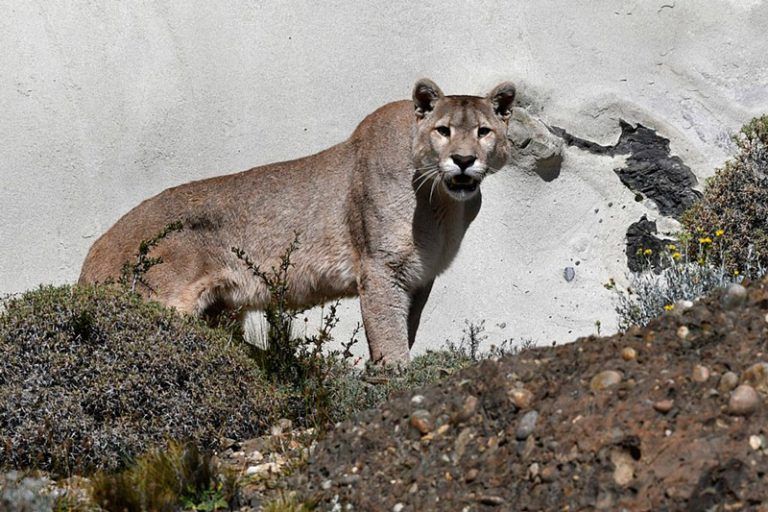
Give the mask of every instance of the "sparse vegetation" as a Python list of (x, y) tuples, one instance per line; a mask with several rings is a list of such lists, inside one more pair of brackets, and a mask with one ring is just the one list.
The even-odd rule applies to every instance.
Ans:
[[(755, 262), (763, 268), (768, 267), (768, 115), (750, 120), (734, 138), (738, 150), (737, 154), (720, 169), (707, 181), (702, 199), (692, 206), (683, 216), (682, 222), (687, 235), (692, 241), (703, 240), (717, 243), (722, 249), (710, 251), (709, 260), (714, 266), (723, 265), (728, 272), (746, 274), (752, 270), (745, 265)], [(689, 245), (689, 257), (696, 260), (699, 247), (694, 243)]]
[(118, 469), (130, 457), (170, 439), (191, 440), (204, 447), (212, 445), (222, 434), (232, 437), (252, 435), (266, 429), (279, 415), (277, 408), (281, 402), (278, 389), (264, 381), (241, 347), (230, 343), (226, 333), (213, 330), (199, 322), (115, 287), (43, 287), (8, 300), (0, 317), (0, 349), (4, 355), (0, 364), (0, 468), (37, 468), (63, 475), (87, 473), (97, 468)]
[(142, 512), (146, 511), (169, 512), (179, 510), (183, 504), (184, 509), (209, 512), (228, 509), (236, 502), (238, 489), (235, 475), (219, 474), (210, 457), (202, 453), (193, 445), (171, 444), (165, 449), (154, 449), (137, 458), (134, 465), (119, 473), (99, 473), (92, 479), (92, 495), (95, 502), (106, 511), (115, 512)]
[[(734, 138), (739, 152), (707, 181), (702, 198), (682, 215), (683, 231), (678, 234), (678, 243), (668, 245), (662, 254), (653, 254), (652, 249), (642, 248), (638, 252), (648, 260), (647, 270), (630, 275), (628, 287), (620, 288), (612, 279), (607, 286), (617, 292), (616, 308), (619, 318), (619, 329), (625, 329), (632, 325), (644, 325), (657, 316), (673, 309), (682, 301), (693, 301), (711, 291), (729, 284), (762, 276), (768, 263), (768, 116), (752, 119)], [(659, 264), (651, 266), (651, 258)]]
[(137, 285), (140, 284), (150, 291), (154, 291), (144, 278), (145, 274), (153, 267), (162, 263), (163, 261), (161, 257), (149, 257), (149, 251), (156, 246), (173, 232), (183, 229), (183, 222), (177, 221), (167, 225), (158, 233), (150, 239), (141, 241), (134, 262), (125, 262), (121, 270), (121, 275), (119, 280), (120, 284), (132, 292), (136, 292)]

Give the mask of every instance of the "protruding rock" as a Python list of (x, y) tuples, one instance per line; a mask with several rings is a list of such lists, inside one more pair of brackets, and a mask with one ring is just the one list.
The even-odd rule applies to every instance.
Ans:
[(728, 410), (730, 414), (741, 416), (746, 416), (751, 414), (757, 410), (760, 404), (760, 398), (756, 390), (752, 386), (745, 384), (737, 386), (731, 394), (728, 406)]
[(535, 429), (538, 418), (538, 411), (533, 410), (526, 413), (521, 419), (516, 431), (516, 438), (519, 440), (525, 440), (532, 434)]
[(710, 373), (709, 369), (705, 366), (697, 364), (698, 365), (694, 365), (692, 372), (691, 377), (694, 382), (700, 383), (704, 383), (709, 379)]
[(742, 305), (747, 301), (747, 291), (745, 287), (736, 283), (731, 283), (726, 289), (721, 298), (721, 304), (726, 309), (732, 309)]
[(513, 404), (519, 409), (528, 409), (531, 405), (533, 398), (533, 394), (525, 388), (516, 388), (509, 391), (508, 395)]
[(620, 383), (622, 379), (621, 373), (613, 370), (606, 370), (595, 375), (590, 382), (590, 387), (592, 391), (601, 391)]
[(415, 411), (411, 414), (410, 421), (410, 425), (415, 428), (423, 435), (427, 434), (432, 431), (433, 427), (432, 417), (429, 411), (421, 409)]
[(652, 407), (658, 412), (665, 414), (671, 410), (674, 405), (674, 401), (670, 399), (666, 399), (655, 402)]
[(720, 379), (718, 386), (718, 390), (722, 393), (726, 393), (731, 391), (736, 388), (739, 382), (738, 376), (735, 372), (728, 371), (723, 374)]
[(624, 347), (626, 348), (622, 349), (621, 354), (622, 359), (626, 361), (630, 361), (635, 360), (637, 356), (637, 352), (634, 348), (630, 347)]

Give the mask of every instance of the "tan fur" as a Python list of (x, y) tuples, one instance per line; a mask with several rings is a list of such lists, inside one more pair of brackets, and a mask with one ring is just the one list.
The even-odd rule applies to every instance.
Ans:
[[(299, 244), (289, 276), (291, 305), (303, 308), (340, 297), (359, 295), (371, 358), (388, 362), (406, 361), (416, 334), (420, 316), (435, 277), (447, 269), (457, 253), (466, 230), (480, 209), (481, 192), (469, 188), (506, 164), (511, 150), (505, 131), (514, 92), (512, 84), (501, 84), (485, 98), (473, 96), (445, 96), (433, 82), (421, 79), (415, 86), (413, 100), (387, 104), (364, 119), (348, 140), (312, 156), (186, 184), (169, 189), (145, 201), (126, 214), (92, 246), (83, 266), (79, 283), (101, 282), (118, 277), (123, 263), (133, 260), (141, 241), (152, 237), (170, 222), (181, 221), (185, 227), (160, 242), (150, 255), (163, 257), (163, 263), (152, 268), (145, 277), (154, 292), (142, 291), (157, 300), (187, 313), (199, 315), (212, 307), (263, 309), (270, 300), (266, 288), (230, 250), (239, 247), (262, 269), (275, 265), (298, 232)], [(454, 156), (467, 167), (463, 173)], [(466, 166), (473, 156), (477, 162)]]

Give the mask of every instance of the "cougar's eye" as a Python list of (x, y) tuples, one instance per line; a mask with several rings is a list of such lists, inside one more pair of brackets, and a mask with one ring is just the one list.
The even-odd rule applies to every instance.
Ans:
[(435, 129), (439, 134), (445, 137), (450, 137), (450, 128), (446, 126), (437, 126)]
[(479, 127), (477, 133), (478, 133), (478, 137), (484, 137), (490, 133), (491, 131), (492, 130), (488, 127)]

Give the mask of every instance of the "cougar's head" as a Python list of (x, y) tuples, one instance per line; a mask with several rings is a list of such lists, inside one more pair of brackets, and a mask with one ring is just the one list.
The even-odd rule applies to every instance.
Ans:
[(505, 166), (510, 156), (511, 144), (507, 137), (507, 125), (515, 95), (515, 86), (510, 82), (504, 82), (493, 89), (486, 97), (468, 96), (445, 96), (435, 83), (423, 78), (416, 83), (413, 93), (413, 100), (417, 121), (413, 147), (414, 165), (416, 169), (414, 184), (418, 189), (429, 189), (431, 196), (439, 186), (451, 198), (458, 201), (468, 200), (477, 194), (482, 179)]

